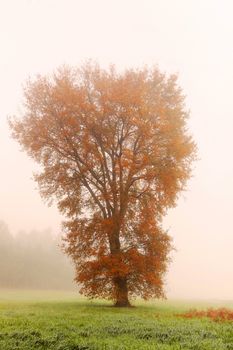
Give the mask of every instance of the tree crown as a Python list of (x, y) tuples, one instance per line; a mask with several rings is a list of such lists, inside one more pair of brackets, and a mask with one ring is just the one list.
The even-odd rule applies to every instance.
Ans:
[(66, 232), (66, 251), (76, 263), (77, 272), (76, 279), (83, 284), (83, 292), (90, 296), (99, 295), (116, 299), (119, 288), (119, 279), (127, 281), (127, 291), (133, 295), (140, 295), (146, 297), (163, 295), (163, 275), (167, 267), (168, 255), (171, 245), (169, 236), (162, 230), (161, 219), (168, 209), (176, 204), (177, 195), (185, 188), (186, 182), (191, 173), (191, 164), (195, 157), (196, 146), (188, 132), (186, 123), (188, 115), (184, 103), (184, 98), (175, 75), (167, 76), (156, 69), (130, 69), (120, 74), (112, 67), (108, 70), (101, 69), (98, 65), (87, 64), (78, 69), (62, 68), (51, 77), (40, 77), (28, 83), (25, 90), (25, 111), (23, 119), (11, 121), (14, 136), (31, 156), (42, 165), (43, 170), (36, 176), (42, 196), (49, 200), (56, 198), (60, 211), (69, 218), (64, 225)]

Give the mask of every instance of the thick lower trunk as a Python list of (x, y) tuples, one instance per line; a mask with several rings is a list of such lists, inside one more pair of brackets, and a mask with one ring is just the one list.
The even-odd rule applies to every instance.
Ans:
[[(128, 298), (128, 293), (127, 282), (126, 278), (120, 277), (114, 277), (113, 280), (115, 301), (115, 305), (113, 306), (120, 307), (127, 307), (131, 306), (131, 305)], [(118, 221), (116, 222), (112, 233), (109, 240), (111, 254), (114, 256), (120, 254), (121, 250), (120, 244), (119, 233), (120, 230)]]
[(126, 279), (118, 277), (114, 279), (114, 281), (116, 301), (114, 306), (119, 307), (130, 307), (131, 305), (128, 298), (128, 292), (127, 283)]

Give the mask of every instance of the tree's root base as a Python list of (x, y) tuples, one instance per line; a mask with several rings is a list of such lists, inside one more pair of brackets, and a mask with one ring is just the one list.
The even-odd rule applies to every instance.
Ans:
[(129, 303), (131, 302), (116, 302), (114, 305), (114, 307), (120, 308), (129, 307), (127, 308), (132, 307), (134, 307)]

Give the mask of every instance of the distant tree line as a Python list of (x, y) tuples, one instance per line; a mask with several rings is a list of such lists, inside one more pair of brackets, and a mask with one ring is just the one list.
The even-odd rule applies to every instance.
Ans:
[(58, 237), (54, 237), (49, 230), (42, 231), (21, 232), (14, 236), (9, 232), (8, 226), (0, 220), (0, 288), (28, 288), (51, 289), (73, 289), (73, 269), (71, 263), (61, 252), (59, 246), (60, 240)]

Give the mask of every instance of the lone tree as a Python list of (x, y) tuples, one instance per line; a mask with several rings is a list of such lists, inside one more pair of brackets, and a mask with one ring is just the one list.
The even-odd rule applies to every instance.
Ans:
[(161, 220), (168, 208), (175, 206), (177, 196), (190, 176), (191, 164), (195, 156), (195, 145), (187, 130), (186, 121), (188, 116), (184, 104), (184, 97), (176, 81), (178, 77), (162, 74), (157, 68), (136, 70), (131, 69), (119, 74), (112, 66), (107, 70), (102, 69), (97, 65), (86, 63), (78, 69), (62, 68), (51, 76), (39, 76), (33, 81), (28, 82), (25, 89), (25, 110), (23, 118), (10, 121), (14, 136), (32, 158), (42, 165), (42, 171), (34, 177), (39, 184), (42, 196), (49, 201), (56, 199), (59, 210), (68, 218), (64, 224), (65, 236), (64, 250), (73, 259), (76, 269), (75, 281), (82, 285), (81, 293), (89, 297), (101, 297), (114, 300), (116, 306), (130, 306), (130, 297), (139, 296), (145, 299), (164, 296), (163, 285), (163, 278), (167, 268), (171, 246), (170, 236), (161, 228)]

